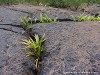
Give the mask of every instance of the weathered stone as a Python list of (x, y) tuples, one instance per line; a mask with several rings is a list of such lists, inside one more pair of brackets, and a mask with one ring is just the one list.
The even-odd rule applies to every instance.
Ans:
[[(0, 47), (0, 75), (34, 75), (34, 70), (35, 68), (33, 58), (26, 57), (26, 55), (27, 51), (20, 50), (24, 47), (21, 43), (21, 39), (25, 39), (26, 37), (20, 33), (15, 33), (11, 31), (0, 29), (0, 44), (1, 42)], [(22, 30), (20, 29), (20, 31), (24, 31)], [(17, 31), (17, 28), (16, 29)]]
[(15, 11), (2, 7), (0, 7), (0, 11), (3, 11), (0, 14), (1, 17), (0, 18), (1, 22), (0, 20), (0, 44), (1, 42), (0, 47), (0, 75), (34, 75), (34, 70), (35, 68), (33, 58), (27, 58), (26, 55), (27, 51), (20, 50), (24, 47), (21, 43), (21, 39), (25, 39), (26, 37), (26, 36), (22, 34), (25, 32), (22, 28), (20, 28), (21, 26), (16, 25), (19, 24), (20, 24), (20, 19), (22, 16), (26, 16), (26, 14), (21, 12)]
[(0, 24), (4, 24), (2, 23), (7, 24), (16, 24), (14, 25), (19, 24), (20, 24), (20, 20), (22, 16), (23, 17), (27, 16), (27, 14), (19, 11), (10, 10), (10, 9), (0, 6)]
[[(61, 23), (55, 23), (37, 24), (33, 26), (32, 25), (32, 29), (33, 33), (37, 33), (41, 36), (42, 36), (44, 32), (46, 35), (46, 39), (45, 46), (47, 50), (44, 52), (43, 57), (42, 65), (40, 71), (40, 75), (86, 75), (86, 73), (78, 73), (81, 72), (94, 72), (98, 75), (100, 74), (100, 46), (99, 48), (100, 44), (100, 35), (100, 22), (85, 22), (81, 23), (67, 22), (63, 22)], [(77, 17), (82, 12), (78, 12), (56, 8), (49, 8), (43, 7), (43, 9), (42, 10), (40, 6), (39, 9), (41, 10), (39, 10), (35, 7), (32, 8), (32, 9), (25, 7), (23, 8), (22, 6), (17, 9), (17, 8), (16, 4), (14, 8), (14, 6), (10, 7), (4, 7), (0, 6), (0, 44), (0, 75), (34, 75), (34, 59), (30, 57), (27, 58), (26, 55), (27, 51), (23, 51), (20, 49), (24, 47), (20, 42), (21, 38), (22, 39), (27, 37), (22, 34), (25, 32), (21, 27), (20, 29), (20, 18), (23, 17), (27, 16), (31, 14), (33, 19), (35, 18), (40, 19), (40, 13), (42, 13), (47, 14), (50, 18), (54, 19), (52, 18), (58, 17), (58, 19), (65, 19), (66, 17), (70, 19), (72, 19), (71, 15), (73, 15)], [(100, 8), (96, 9), (95, 13), (99, 13), (99, 9)], [(94, 75), (94, 73), (88, 73), (88, 75)], [(71, 72), (76, 72), (75, 74), (73, 73), (68, 73)], [(88, 10), (89, 9), (85, 10), (88, 11)], [(35, 8), (36, 10), (33, 9)]]
[(83, 9), (85, 9), (85, 13), (87, 13), (93, 16), (97, 15), (100, 16), (100, 9), (99, 4), (95, 4), (86, 8)]
[[(46, 39), (45, 46), (47, 50), (44, 53), (44, 57), (42, 61), (42, 65), (40, 71), (40, 75), (100, 75), (100, 22), (82, 22), (78, 23), (70, 22), (63, 22), (61, 23), (51, 23), (41, 24), (37, 24), (33, 26), (32, 27), (32, 32), (35, 33), (40, 34), (38, 35), (42, 36), (44, 32), (46, 35)], [(82, 73), (85, 72), (87, 73)]]
[(77, 12), (69, 10), (67, 10), (56, 8), (49, 7), (37, 6), (30, 6), (20, 5), (22, 6), (16, 5), (12, 5), (14, 6), (8, 6), (7, 8), (11, 10), (20, 12), (25, 13), (26, 13), (31, 16), (29, 17), (32, 17), (33, 21), (36, 17), (37, 20), (40, 20), (40, 14), (44, 14), (51, 18), (52, 19), (58, 18), (59, 19), (68, 19), (73, 20), (72, 17), (72, 15), (76, 16), (77, 18), (78, 16), (81, 12)]

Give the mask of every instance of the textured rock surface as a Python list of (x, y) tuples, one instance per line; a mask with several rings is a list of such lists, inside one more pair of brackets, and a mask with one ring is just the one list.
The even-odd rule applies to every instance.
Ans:
[(25, 38), (26, 37), (21, 34), (6, 30), (0, 29), (0, 75), (33, 75), (33, 71), (32, 73), (34, 67), (33, 66), (33, 62), (32, 58), (26, 58), (26, 52), (22, 50), (20, 49), (24, 47), (24, 45), (23, 47), (20, 40)]
[(19, 11), (10, 10), (10, 9), (0, 6), (0, 25), (1, 23), (8, 24), (13, 24), (11, 23), (15, 24), (19, 24), (20, 22), (20, 18), (23, 16), (27, 16), (27, 14)]
[(71, 15), (73, 15), (77, 17), (80, 13), (81, 12), (77, 12), (69, 10), (56, 8), (49, 7), (37, 6), (32, 5), (34, 6), (30, 5), (31, 6), (22, 5), (13, 5), (11, 6), (7, 6), (7, 8), (18, 11), (26, 13), (31, 14), (31, 16), (33, 19), (37, 18), (37, 20), (40, 20), (40, 15), (41, 13), (45, 14), (51, 18), (52, 19), (56, 18), (57, 17), (59, 19), (66, 19), (67, 18), (72, 19)]
[[(46, 34), (46, 39), (45, 46), (47, 50), (44, 53), (44, 57), (42, 63), (40, 74), (41, 75), (100, 75), (100, 22), (87, 22), (73, 23), (75, 22), (70, 23), (66, 22), (62, 22), (62, 23), (38, 24), (37, 24), (32, 27), (32, 31), (37, 33), (41, 35), (44, 33)], [(83, 73), (81, 72), (87, 72), (85, 73), (81, 74)], [(75, 72), (77, 73), (72, 73)]]
[(84, 8), (87, 13), (92, 14), (97, 14), (98, 13), (100, 17), (100, 5), (99, 4), (95, 5), (95, 4), (92, 6), (90, 6), (86, 8)]
[(20, 24), (20, 17), (22, 16), (26, 16), (27, 14), (21, 12), (15, 11), (2, 7), (0, 7), (0, 75), (34, 75), (34, 67), (35, 69), (33, 62), (34, 64), (33, 58), (26, 57), (26, 55), (27, 51), (20, 50), (24, 47), (21, 43), (21, 39), (25, 39), (27, 37), (22, 33), (26, 32), (21, 28), (19, 27), (21, 26), (17, 26), (17, 23)]
[(85, 13), (83, 14), (90, 15), (94, 15), (98, 13), (100, 17), (100, 6), (99, 5), (95, 5), (84, 8), (84, 10), (82, 9), (80, 9), (76, 11), (75, 10), (73, 11), (69, 10), (65, 8), (64, 9), (56, 8), (41, 6), (27, 5), (13, 5), (11, 6), (6, 6), (6, 8), (10, 8), (9, 9), (18, 11), (26, 13), (31, 14), (31, 16), (33, 19), (36, 18), (39, 20), (40, 20), (40, 14), (42, 13), (46, 14), (52, 19), (54, 19), (56, 17), (59, 19), (66, 19), (67, 18), (72, 20), (72, 15), (78, 17), (79, 15)]
[[(42, 63), (42, 65), (40, 71), (40, 75), (86, 75), (85, 73), (82, 74), (78, 72), (84, 72), (82, 71), (89, 72), (95, 72), (95, 74), (94, 73), (86, 74), (88, 75), (99, 75), (100, 73), (100, 22), (92, 22), (76, 23), (76, 24), (73, 22), (63, 22), (61, 23), (55, 23), (37, 24), (33, 26), (32, 25), (33, 31), (33, 33), (37, 33), (40, 35), (46, 34), (46, 39), (45, 46), (47, 49), (43, 56), (44, 56)], [(33, 18), (38, 18), (39, 20), (40, 12), (45, 13), (51, 17), (52, 18), (59, 17), (57, 18), (63, 19), (61, 18), (66, 18), (66, 16), (72, 15), (76, 15), (76, 17), (79, 13), (71, 11), (66, 11), (62, 9), (45, 8), (41, 9), (40, 7), (37, 7), (41, 10), (38, 10), (34, 7), (37, 10), (31, 9), (30, 8), (32, 7), (30, 7), (26, 9), (26, 7), (23, 8), (21, 7), (20, 11), (19, 8), (17, 10), (17, 6), (8, 8), (9, 7), (4, 7), (0, 6), (0, 75), (34, 75), (34, 73), (33, 68), (34, 70), (33, 58), (25, 58), (27, 51), (23, 51), (20, 49), (24, 47), (23, 46), (20, 42), (21, 39), (26, 38), (23, 33), (26, 32), (19, 26), (20, 24), (20, 18), (23, 16), (28, 16), (31, 12)], [(75, 74), (67, 73), (68, 72), (76, 72)]]

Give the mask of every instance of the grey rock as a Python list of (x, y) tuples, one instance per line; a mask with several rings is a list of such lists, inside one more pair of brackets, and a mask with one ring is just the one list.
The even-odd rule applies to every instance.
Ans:
[[(24, 5), (24, 9), (22, 5), (22, 10), (20, 6), (10, 6), (6, 8), (13, 11), (16, 11), (22, 13), (28, 14), (34, 21), (35, 17), (37, 20), (40, 20), (40, 14), (42, 14), (46, 15), (52, 19), (58, 18), (59, 19), (69, 19), (73, 20), (72, 17), (73, 14), (75, 17), (78, 17), (81, 12), (77, 12), (73, 11), (60, 9), (58, 8), (59, 9), (55, 8), (51, 8), (47, 7), (49, 8), (44, 7), (38, 7), (38, 5), (36, 10), (36, 7), (34, 10), (34, 6), (35, 8), (36, 6), (35, 7), (34, 5), (32, 10), (32, 7), (27, 6), (26, 8), (29, 8), (27, 9), (26, 10)], [(38, 9), (39, 8), (39, 11)]]
[(27, 14), (22, 12), (12, 10), (5, 7), (0, 6), (0, 24), (4, 24), (2, 23), (6, 24), (4, 23), (9, 24), (16, 24), (14, 25), (19, 24), (20, 24), (20, 20), (22, 16), (23, 17), (27, 16)]
[(46, 50), (43, 55), (44, 55), (43, 60), (42, 58), (42, 63), (40, 71), (40, 75), (100, 75), (100, 22), (81, 22), (77, 23), (71, 22), (61, 22), (57, 23), (53, 23), (37, 24), (32, 26), (32, 32), (35, 33), (39, 34), (41, 37), (44, 33), (46, 34), (45, 39), (46, 37), (46, 42), (44, 44), (46, 48)]
[[(46, 42), (44, 43), (47, 50), (43, 52), (42, 64), (39, 73), (41, 75), (83, 75), (79, 72), (96, 72), (96, 75), (99, 75), (100, 73), (100, 41), (99, 43), (100, 39), (100, 22), (82, 22), (84, 23), (65, 22), (59, 23), (61, 22), (57, 23), (53, 23), (39, 24), (32, 26), (32, 30), (33, 34), (36, 33), (42, 36), (44, 32), (46, 35)], [(23, 17), (30, 15), (28, 14), (32, 14), (31, 18), (32, 16), (33, 20), (35, 18), (40, 19), (40, 13), (42, 13), (47, 14), (50, 18), (55, 19), (53, 18), (57, 17), (60, 19), (66, 18), (67, 17), (71, 19), (72, 19), (71, 15), (73, 15), (77, 17), (80, 13), (78, 12), (72, 12), (67, 11), (63, 12), (64, 11), (59, 9), (49, 10), (49, 9), (45, 11), (46, 10), (41, 10), (33, 11), (29, 9), (27, 10), (18, 10), (11, 8), (4, 7), (0, 6), (0, 15), (0, 75), (35, 75), (34, 72), (35, 67), (34, 64), (34, 59), (30, 57), (26, 58), (26, 55), (27, 51), (23, 51), (20, 49), (24, 47), (20, 42), (21, 39), (27, 38), (24, 34), (25, 31), (19, 26), (20, 24), (20, 18)], [(68, 73), (66, 72), (77, 72), (79, 73)], [(91, 73), (87, 75), (91, 75), (95, 73)]]
[(0, 75), (34, 75), (34, 71), (35, 67), (34, 63), (34, 59), (30, 57), (26, 57), (26, 53), (29, 51), (23, 51), (22, 48), (24, 47), (21, 43), (21, 39), (25, 39), (26, 37), (26, 39), (28, 38), (24, 35), (25, 31), (21, 28), (20, 23), (20, 18), (23, 16), (27, 16), (27, 14), (22, 12), (11, 10), (7, 8), (0, 6), (0, 11), (3, 11), (1, 12), (0, 13)]
[[(35, 67), (34, 65), (34, 61), (33, 61), (34, 59), (30, 57), (26, 57), (26, 55), (27, 51), (23, 51), (22, 48), (24, 47), (21, 43), (21, 39), (25, 39), (27, 37), (19, 33), (14, 33), (14, 32), (1, 29), (0, 30), (0, 75), (34, 75), (34, 71)], [(20, 29), (20, 31), (24, 31), (22, 30)], [(16, 29), (17, 31), (17, 28)]]

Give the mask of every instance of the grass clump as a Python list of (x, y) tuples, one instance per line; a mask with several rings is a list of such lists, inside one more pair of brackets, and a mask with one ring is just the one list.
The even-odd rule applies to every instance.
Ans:
[[(26, 45), (24, 46), (26, 47), (22, 49), (26, 50), (30, 50), (31, 51), (27, 53), (27, 56), (33, 56), (35, 60), (35, 64), (37, 70), (38, 69), (39, 63), (41, 59), (41, 57), (43, 50), (45, 50), (43, 46), (43, 42), (45, 41), (44, 37), (46, 36), (44, 35), (40, 38), (36, 33), (35, 35), (31, 37), (30, 33), (29, 36), (30, 34), (30, 38), (27, 40), (28, 39), (23, 39), (22, 42), (22, 44)], [(25, 25), (26, 29), (26, 30), (30, 30), (30, 26), (34, 23), (32, 23), (32, 19), (30, 18), (29, 17), (27, 21), (27, 18), (23, 17), (21, 18), (21, 22)], [(31, 32), (27, 32), (29, 33)], [(34, 41), (33, 39), (34, 37)]]
[(75, 22), (78, 21), (78, 22), (87, 21), (100, 21), (100, 16), (90, 16), (82, 14), (81, 15), (80, 14), (78, 18), (77, 18), (73, 16), (72, 17)]
[(32, 24), (32, 19), (30, 17), (28, 21), (24, 16), (23, 18), (22, 16), (21, 21), (25, 26), (28, 30)]
[(40, 14), (40, 23), (48, 23), (53, 22), (57, 22), (57, 18), (56, 18), (53, 20), (50, 18), (45, 14), (46, 15)]
[(46, 36), (44, 35), (40, 38), (36, 33), (34, 37), (35, 39), (34, 41), (31, 37), (29, 40), (24, 39), (23, 41), (22, 39), (22, 45), (23, 43), (26, 47), (22, 49), (27, 50), (33, 50), (29, 52), (28, 51), (27, 56), (33, 56), (35, 60), (35, 65), (37, 69), (38, 67), (38, 65), (41, 58), (42, 52), (45, 50), (43, 46), (43, 42), (45, 41), (44, 37)]
[[(30, 26), (35, 23), (37, 23), (37, 19), (35, 18), (32, 23), (32, 18), (28, 17), (28, 18), (23, 17), (22, 16), (21, 21), (27, 29), (30, 29)], [(57, 17), (54, 19), (53, 20), (45, 14), (40, 14), (40, 23), (47, 23), (54, 22), (58, 22)], [(34, 23), (33, 24), (33, 22), (34, 22)]]

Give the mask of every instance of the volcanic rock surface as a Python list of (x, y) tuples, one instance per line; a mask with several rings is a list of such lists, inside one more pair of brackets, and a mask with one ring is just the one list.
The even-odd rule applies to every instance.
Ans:
[[(40, 68), (39, 75), (100, 75), (100, 22), (83, 22), (77, 23), (70, 21), (65, 22), (51, 23), (35, 24), (32, 26), (31, 26), (33, 35), (35, 32), (41, 36), (45, 33), (46, 34), (45, 39), (46, 37), (46, 40), (44, 44), (46, 48), (46, 51), (43, 52), (43, 57)], [(34, 59), (31, 57), (26, 57), (26, 55), (27, 51), (20, 50), (24, 47), (21, 43), (21, 39), (27, 39), (28, 35), (26, 37), (25, 32), (26, 31), (22, 28), (22, 24), (20, 22), (20, 18), (22, 17), (29, 16), (31, 13), (31, 17), (34, 19), (35, 18), (40, 19), (40, 13), (44, 13), (48, 15), (49, 17), (53, 18), (57, 17), (60, 19), (66, 18), (66, 16), (75, 15), (77, 15), (76, 16), (80, 14), (80, 12), (76, 12), (62, 9), (50, 8), (49, 9), (45, 7), (46, 8), (37, 7), (37, 6), (35, 7), (19, 6), (19, 7), (15, 5), (16, 6), (9, 6), (11, 7), (5, 6), (0, 6), (0, 75), (35, 75), (34, 72), (35, 67), (34, 64)], [(36, 7), (39, 9), (37, 11)], [(84, 72), (86, 73), (81, 73)]]
[[(45, 33), (46, 35), (46, 40), (45, 44), (46, 50), (44, 53), (44, 57), (42, 61), (42, 67), (41, 65), (40, 75), (100, 75), (100, 22), (82, 22), (78, 23), (70, 22), (61, 22), (61, 23), (37, 24), (33, 26), (32, 27), (32, 32), (37, 33), (41, 36), (41, 35)], [(83, 72), (85, 73), (82, 73)]]
[(34, 75), (34, 69), (35, 67), (33, 63), (35, 62), (33, 61), (34, 59), (30, 57), (26, 57), (26, 55), (27, 51), (24, 51), (21, 49), (25, 47), (21, 44), (21, 42), (22, 39), (26, 39), (28, 38), (24, 35), (25, 31), (21, 28), (21, 26), (17, 24), (20, 24), (20, 17), (23, 16), (27, 15), (27, 14), (16, 11), (11, 10), (3, 7), (0, 7), (0, 75)]
[[(67, 19), (65, 18), (70, 19), (72, 20), (72, 15), (76, 16), (77, 18), (78, 16), (81, 12), (77, 12), (69, 10), (56, 8), (50, 7), (39, 6), (35, 6), (29, 5), (30, 6), (24, 5), (13, 5), (11, 6), (6, 6), (6, 8), (13, 10), (14, 10), (22, 12), (29, 14), (32, 19), (34, 20), (36, 18), (38, 20), (40, 20), (40, 14), (45, 14), (52, 19), (56, 18), (61, 19)], [(82, 13), (83, 13), (83, 12), (82, 11)]]

